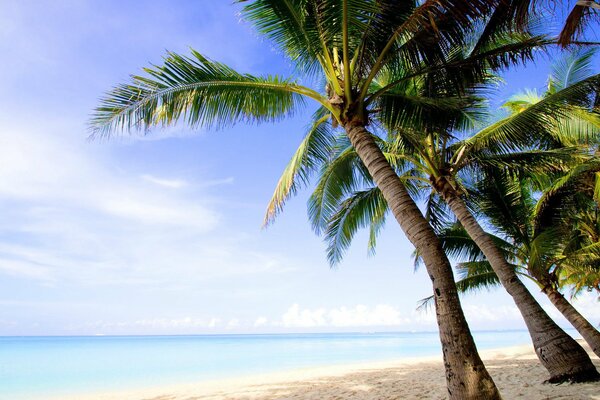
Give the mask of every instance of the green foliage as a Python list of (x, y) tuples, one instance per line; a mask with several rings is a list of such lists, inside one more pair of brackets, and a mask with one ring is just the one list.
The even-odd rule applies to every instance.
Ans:
[[(485, 128), (460, 144), (465, 147), (464, 157), (474, 152), (485, 150), (490, 150), (498, 152), (507, 152), (517, 150), (521, 148), (549, 148), (573, 144), (573, 138), (567, 135), (572, 132), (560, 130), (561, 121), (579, 118), (581, 109), (588, 109), (589, 105), (600, 86), (600, 74), (580, 81), (568, 87), (540, 99), (528, 106), (522, 97), (510, 103), (509, 108), (514, 109), (518, 105), (521, 110)], [(577, 133), (584, 138), (591, 134), (588, 130)], [(581, 125), (590, 128), (586, 125)]]
[(563, 53), (561, 57), (556, 60), (552, 65), (551, 74), (548, 80), (548, 88), (547, 92), (551, 94), (568, 87), (587, 78), (593, 74), (592, 64), (594, 54), (597, 52), (593, 49), (576, 49), (572, 51)]
[(330, 116), (326, 109), (321, 108), (315, 113), (314, 121), (305, 137), (287, 165), (278, 182), (273, 195), (268, 205), (264, 221), (265, 226), (272, 222), (278, 213), (281, 212), (286, 201), (290, 196), (294, 195), (301, 186), (308, 184), (311, 174), (327, 161), (329, 156), (329, 152), (335, 142), (335, 138), (333, 134), (329, 122)]
[(328, 221), (325, 237), (328, 244), (327, 251), (327, 256), (331, 265), (335, 265), (341, 261), (344, 252), (350, 245), (353, 237), (358, 230), (366, 227), (370, 227), (369, 249), (373, 251), (375, 247), (375, 242), (377, 234), (385, 222), (385, 216), (388, 206), (381, 192), (376, 188), (372, 188), (368, 190), (354, 192), (352, 196), (344, 200), (340, 205), (336, 212), (332, 215)]
[[(373, 252), (377, 235), (385, 220), (385, 203), (350, 144), (335, 133), (336, 125), (359, 121), (388, 136), (388, 142), (374, 136), (387, 159), (414, 198), (427, 198), (427, 217), (438, 231), (450, 217), (439, 195), (431, 190), (431, 181), (445, 176), (455, 191), (464, 192), (471, 179), (461, 172), (520, 166), (529, 173), (560, 170), (577, 151), (560, 150), (570, 138), (561, 133), (565, 126), (568, 132), (588, 129), (587, 135), (591, 137), (597, 121), (581, 111), (589, 105), (590, 93), (597, 89), (599, 77), (581, 79), (585, 71), (585, 61), (561, 82), (570, 83), (533, 104), (461, 143), (454, 134), (456, 130), (471, 129), (484, 118), (481, 100), (485, 85), (495, 82), (494, 72), (533, 58), (533, 52), (551, 44), (547, 38), (528, 34), (529, 2), (486, 0), (427, 0), (423, 1), (357, 0), (239, 0), (244, 3), (242, 15), (293, 62), (299, 74), (308, 74), (326, 81), (325, 90), (316, 90), (297, 84), (295, 79), (272, 76), (257, 76), (241, 73), (192, 51), (190, 56), (168, 53), (162, 64), (145, 69), (146, 76), (133, 76), (130, 82), (116, 87), (102, 99), (91, 120), (93, 136), (108, 135), (115, 131), (144, 130), (183, 122), (192, 127), (221, 127), (240, 122), (273, 121), (291, 114), (308, 98), (315, 101), (319, 106), (303, 140), (283, 172), (268, 207), (265, 223), (269, 223), (282, 210), (284, 203), (319, 170), (320, 178), (309, 202), (309, 216), (316, 232), (324, 233), (330, 244), (329, 259), (336, 263), (358, 229), (370, 226), (369, 248)], [(542, 154), (531, 148), (531, 133), (549, 152)], [(544, 132), (552, 122), (554, 128)]]
[(207, 126), (223, 126), (242, 121), (272, 121), (290, 114), (304, 100), (301, 95), (305, 90), (291, 81), (275, 77), (255, 77), (248, 74), (240, 74), (223, 64), (209, 60), (193, 50), (192, 57), (181, 56), (170, 52), (162, 65), (144, 69), (149, 77), (133, 76), (131, 83), (118, 86), (103, 98), (91, 121), (94, 135), (105, 134), (118, 130), (142, 129), (146, 130), (155, 125), (169, 126), (182, 119), (191, 127)]

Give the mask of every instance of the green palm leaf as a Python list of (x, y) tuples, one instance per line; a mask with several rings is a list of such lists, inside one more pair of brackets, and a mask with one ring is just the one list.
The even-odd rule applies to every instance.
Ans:
[(457, 270), (457, 288), (460, 293), (473, 292), (479, 291), (483, 289), (489, 290), (494, 288), (501, 287), (499, 280), (488, 261), (471, 261), (467, 262), (459, 263), (456, 268)]
[(554, 93), (568, 87), (593, 75), (593, 70), (592, 65), (595, 49), (577, 49), (570, 52), (565, 53), (562, 57), (551, 64), (551, 73), (548, 84), (548, 93)]
[[(341, 202), (338, 209), (329, 219), (325, 233), (325, 239), (328, 244), (327, 249), (327, 257), (331, 265), (335, 265), (339, 263), (343, 257), (344, 252), (349, 247), (356, 232), (360, 229), (368, 226), (372, 227), (371, 235), (376, 235), (380, 227), (384, 224), (387, 208), (387, 204), (382, 194), (378, 188), (370, 189), (353, 193), (351, 197)], [(375, 238), (372, 236), (369, 241), (369, 250), (373, 251)]]
[(327, 160), (335, 141), (329, 122), (331, 116), (326, 109), (322, 108), (315, 113), (314, 119), (316, 119), (284, 170), (277, 184), (272, 197), (268, 205), (263, 225), (265, 226), (272, 222), (275, 218), (282, 210), (285, 203), (290, 197), (296, 193), (299, 188), (307, 184), (311, 174), (324, 164)]
[(556, 141), (561, 139), (553, 136), (557, 132), (553, 129), (561, 118), (573, 118), (573, 106), (588, 107), (593, 96), (600, 86), (600, 75), (595, 75), (548, 96), (518, 113), (512, 115), (493, 124), (459, 144), (466, 150), (455, 152), (465, 157), (471, 152), (486, 149), (504, 151), (510, 151), (521, 146), (528, 147)]
[(600, 158), (593, 158), (583, 163), (577, 165), (561, 177), (554, 181), (551, 186), (544, 191), (537, 202), (534, 212), (535, 218), (533, 225), (535, 231), (539, 231), (549, 226), (553, 226), (556, 222), (564, 217), (562, 210), (570, 210), (569, 206), (573, 204), (575, 194), (586, 194), (591, 197), (594, 195), (596, 187), (596, 174), (600, 172)]
[(149, 77), (133, 76), (131, 84), (125, 84), (117, 87), (101, 100), (101, 105), (95, 110), (91, 123), (94, 135), (105, 134), (117, 130), (144, 129), (157, 125), (170, 126), (182, 118), (189, 126), (223, 126), (242, 121), (271, 121), (290, 114), (298, 105), (303, 103), (303, 94), (325, 104), (324, 99), (316, 92), (279, 77), (256, 77), (246, 74), (241, 74), (220, 63), (213, 62), (193, 50), (191, 58), (171, 53), (165, 58), (163, 65), (145, 69)]

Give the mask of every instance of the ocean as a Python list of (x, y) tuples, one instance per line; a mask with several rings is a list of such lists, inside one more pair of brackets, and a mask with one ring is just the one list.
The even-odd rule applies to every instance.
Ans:
[[(392, 360), (413, 357), (438, 355), (441, 351), (437, 332), (427, 333), (354, 333), (306, 334), (216, 335), (178, 336), (110, 336), (66, 337), (0, 337), (0, 400), (19, 400), (40, 399), (55, 396), (144, 388), (296, 369), (305, 367)], [(480, 350), (531, 343), (527, 331), (489, 331), (472, 333)]]

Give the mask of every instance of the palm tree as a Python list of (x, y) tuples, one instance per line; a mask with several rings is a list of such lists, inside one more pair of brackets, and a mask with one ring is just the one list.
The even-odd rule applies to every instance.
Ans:
[[(538, 357), (551, 374), (550, 381), (573, 380), (595, 380), (600, 377), (583, 349), (552, 321), (519, 279), (492, 237), (484, 231), (465, 202), (463, 181), (471, 180), (483, 169), (493, 166), (503, 168), (544, 169), (560, 167), (573, 156), (574, 148), (553, 149), (574, 141), (560, 130), (565, 121), (579, 121), (578, 133), (588, 135), (599, 124), (584, 111), (600, 83), (600, 74), (559, 89), (559, 82), (571, 82), (567, 79), (554, 82), (555, 90), (536, 104), (487, 127), (465, 140), (456, 143), (448, 133), (415, 129), (391, 123), (397, 129), (388, 142), (381, 145), (390, 162), (395, 165), (401, 178), (431, 184), (437, 196), (442, 198), (486, 256), (503, 285), (512, 296), (527, 323)], [(357, 163), (351, 147), (342, 147), (326, 166), (309, 206), (314, 225), (325, 230), (329, 243), (329, 257), (334, 263), (340, 260), (342, 250), (349, 245), (353, 234), (360, 226), (370, 225), (372, 238), (382, 226), (387, 205), (378, 188), (369, 187), (369, 178)], [(429, 201), (429, 207), (440, 210), (438, 201)]]
[[(594, 272), (600, 260), (595, 232), (594, 216), (597, 211), (596, 173), (600, 171), (600, 161), (595, 156), (584, 162), (566, 166), (568, 172), (561, 172), (552, 183), (546, 183), (543, 195), (536, 201), (527, 191), (526, 182), (513, 176), (506, 176), (506, 167), (502, 170), (493, 167), (485, 169), (485, 178), (480, 180), (479, 185), (486, 197), (474, 196), (473, 203), (492, 221), (494, 226), (511, 239), (512, 245), (496, 238), (497, 247), (504, 250), (510, 249), (510, 258), (518, 260), (517, 265), (525, 266), (526, 275), (533, 279), (552, 302), (590, 345), (593, 351), (600, 355), (600, 333), (563, 297), (558, 288), (567, 281), (559, 278), (570, 272), (571, 283), (577, 285), (573, 278), (583, 271)], [(542, 97), (532, 92), (514, 98), (505, 104), (516, 115), (537, 105), (589, 77), (591, 71), (590, 64), (593, 55), (591, 51), (581, 52), (577, 50), (554, 62), (546, 94)], [(587, 147), (595, 147), (598, 143), (597, 135), (600, 130), (600, 114), (588, 111), (593, 104), (587, 103), (587, 109), (575, 108), (573, 118), (560, 118), (555, 128), (558, 134), (585, 128), (575, 141), (567, 144), (577, 144), (583, 138)], [(487, 260), (479, 259), (470, 264), (462, 264), (478, 270), (477, 276), (484, 281), (493, 275), (488, 270), (485, 279), (482, 268), (488, 268)], [(467, 268), (465, 277), (472, 283), (478, 282), (473, 272)], [(503, 202), (496, 202), (497, 198), (503, 198)], [(520, 174), (533, 172), (521, 170)], [(541, 178), (534, 173), (536, 180)]]
[[(394, 91), (414, 76), (429, 76), (441, 71), (458, 71), (463, 65), (480, 74), (491, 59), (498, 66), (507, 66), (517, 58), (528, 55), (539, 39), (495, 49), (492, 45), (497, 30), (511, 26), (512, 11), (495, 7), (505, 2), (494, 0), (361, 1), (353, 0), (254, 0), (245, 5), (243, 14), (296, 64), (300, 72), (323, 78), (327, 83), (325, 93), (297, 84), (292, 80), (274, 76), (259, 77), (239, 73), (196, 52), (190, 58), (169, 52), (162, 65), (146, 69), (147, 76), (134, 76), (131, 83), (118, 86), (105, 97), (92, 120), (95, 135), (109, 134), (115, 130), (146, 129), (158, 125), (168, 125), (184, 119), (190, 126), (220, 126), (242, 121), (272, 121), (289, 114), (306, 98), (316, 101), (320, 108), (313, 132), (323, 131), (319, 127), (327, 121), (342, 128), (361, 160), (381, 191), (394, 216), (409, 239), (421, 253), (432, 281), (441, 340), (443, 347), (449, 395), (453, 399), (499, 399), (500, 395), (480, 359), (460, 306), (450, 264), (434, 232), (384, 156), (367, 126), (376, 118), (376, 109), (382, 101), (401, 103), (407, 100)], [(466, 35), (487, 19), (491, 22), (479, 45), (480, 51), (474, 57), (455, 63), (448, 63), (448, 49), (464, 44)], [(385, 87), (378, 87), (373, 84), (383, 74), (393, 77)], [(404, 74), (394, 77), (400, 70)]]
[[(596, 173), (600, 172), (600, 159), (594, 158), (577, 166), (559, 178), (537, 199), (531, 191), (531, 179), (497, 170), (487, 170), (486, 179), (479, 182), (476, 190), (471, 193), (471, 202), (501, 236), (494, 236), (493, 239), (519, 275), (531, 279), (570, 323), (575, 327), (596, 354), (600, 356), (600, 332), (582, 316), (562, 294), (559, 289), (566, 283), (561, 277), (567, 272), (579, 271), (594, 268), (600, 261), (600, 241), (587, 232), (581, 235), (584, 223), (586, 228), (595, 228), (588, 223), (590, 213), (597, 213), (597, 203), (593, 200)], [(460, 291), (470, 291), (499, 285), (499, 281), (485, 256), (460, 225), (452, 225), (442, 231), (440, 237), (447, 252), (463, 260), (458, 265), (460, 280), (456, 283)]]

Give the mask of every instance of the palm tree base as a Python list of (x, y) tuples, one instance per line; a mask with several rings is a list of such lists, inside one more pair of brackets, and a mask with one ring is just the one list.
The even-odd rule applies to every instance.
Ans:
[(575, 383), (579, 383), (596, 382), (600, 381), (600, 374), (595, 368), (593, 369), (579, 372), (572, 374), (565, 374), (557, 376), (552, 377), (544, 382), (546, 384)]

